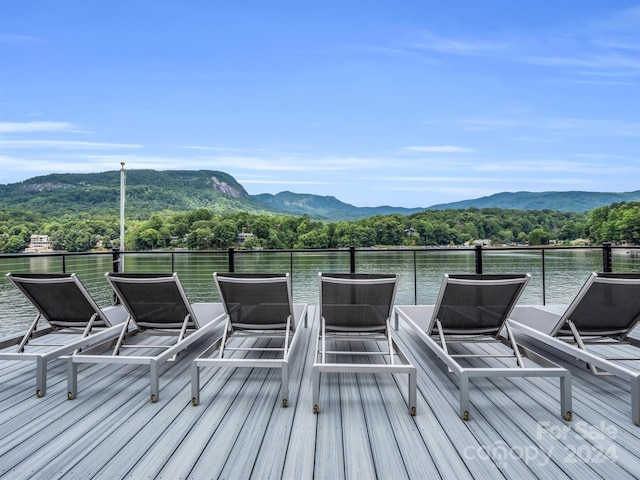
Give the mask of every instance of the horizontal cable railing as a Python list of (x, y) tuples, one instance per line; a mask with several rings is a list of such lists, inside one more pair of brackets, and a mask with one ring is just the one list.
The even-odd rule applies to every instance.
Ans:
[(251, 250), (173, 251), (50, 253), (0, 255), (0, 335), (25, 329), (36, 313), (5, 277), (6, 272), (23, 273), (76, 273), (100, 306), (106, 306), (114, 303), (114, 296), (104, 277), (105, 272), (117, 271), (132, 272), (177, 272), (191, 302), (214, 302), (219, 300), (212, 278), (213, 272), (287, 272), (291, 273), (294, 302), (318, 303), (318, 273), (356, 272), (361, 273), (399, 273), (400, 281), (396, 304), (433, 304), (444, 273), (531, 273), (532, 279), (519, 302), (528, 304), (569, 303), (592, 271), (640, 272), (640, 250), (604, 244), (600, 247), (503, 247), (392, 249), (368, 249), (364, 248), (305, 250)]

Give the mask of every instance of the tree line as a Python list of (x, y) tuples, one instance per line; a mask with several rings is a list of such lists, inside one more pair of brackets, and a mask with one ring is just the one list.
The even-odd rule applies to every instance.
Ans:
[[(491, 208), (458, 210), (429, 210), (411, 215), (390, 214), (349, 221), (323, 222), (304, 216), (257, 214), (245, 212), (217, 214), (205, 208), (179, 213), (150, 215), (146, 220), (128, 220), (125, 239), (126, 250), (181, 248), (206, 250), (235, 246), (239, 234), (246, 233), (243, 248), (288, 249), (302, 249), (386, 246), (451, 246), (482, 239), (495, 245), (512, 244), (542, 245), (554, 242), (566, 244), (581, 237), (594, 244), (610, 241), (640, 244), (640, 203), (630, 202), (601, 207), (585, 213), (561, 212), (551, 210), (529, 211)], [(119, 246), (119, 220), (115, 216), (103, 215), (69, 214), (62, 218), (48, 218), (40, 214), (18, 209), (0, 209), (0, 253), (18, 253), (28, 246), (31, 234), (48, 234), (52, 249), (76, 252)]]

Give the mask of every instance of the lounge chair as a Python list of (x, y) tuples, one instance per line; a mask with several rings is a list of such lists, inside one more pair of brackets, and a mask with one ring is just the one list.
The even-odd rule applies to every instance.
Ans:
[[(408, 374), (408, 405), (410, 414), (415, 416), (417, 395), (416, 370), (393, 337), (390, 323), (390, 319), (398, 283), (398, 275), (360, 274), (320, 274), (320, 323), (316, 347), (316, 359), (312, 369), (314, 413), (319, 413), (320, 385), (321, 372), (382, 373), (397, 373)], [(344, 341), (364, 341), (370, 346), (373, 341), (379, 344), (373, 348), (361, 351), (332, 349), (333, 344), (343, 345)], [(386, 363), (379, 362), (359, 363), (340, 361), (346, 357), (353, 357), (363, 355), (371, 358), (377, 355), (387, 359)]]
[[(234, 367), (280, 368), (282, 380), (281, 393), (283, 407), (288, 406), (289, 392), (289, 362), (301, 335), (301, 322), (304, 317), (304, 326), (307, 327), (307, 304), (292, 304), (290, 276), (286, 274), (216, 273), (213, 276), (225, 309), (226, 321), (222, 336), (218, 339), (202, 354), (192, 362), (191, 370), (192, 402), (194, 406), (199, 404), (199, 369), (205, 367)], [(282, 339), (281, 346), (273, 347), (251, 346), (237, 344), (247, 338), (275, 338)]]
[[(396, 307), (396, 321), (401, 317), (411, 325), (434, 354), (442, 361), (447, 371), (457, 377), (460, 391), (460, 412), (463, 419), (468, 421), (470, 414), (469, 383), (473, 377), (518, 377), (551, 376), (560, 378), (561, 401), (561, 414), (567, 420), (571, 420), (571, 373), (539, 355), (517, 344), (509, 326), (506, 321), (530, 278), (530, 274), (518, 275), (445, 275), (435, 305), (432, 309), (422, 306)], [(468, 346), (480, 342), (495, 342), (501, 344), (497, 349), (507, 352), (498, 354), (488, 353), (454, 353), (449, 351), (454, 344), (464, 343)], [(472, 367), (473, 359), (490, 358), (511, 359), (513, 366), (488, 366)], [(527, 357), (538, 365), (527, 366), (522, 357)], [(506, 338), (500, 334), (505, 329)], [(460, 360), (466, 360), (464, 366)]]
[[(585, 362), (594, 375), (615, 375), (631, 383), (632, 411), (632, 420), (636, 425), (640, 425), (640, 364), (636, 363), (640, 359), (634, 348), (622, 347), (626, 344), (635, 347), (640, 347), (640, 339), (629, 336), (640, 320), (640, 274), (632, 273), (597, 273), (593, 272), (589, 277), (581, 289), (563, 313), (553, 312), (553, 308), (537, 307), (524, 307), (515, 312), (509, 324), (517, 335), (526, 340), (534, 339), (536, 346), (546, 345)], [(612, 352), (606, 352), (600, 347), (615, 345), (622, 355), (609, 356)], [(635, 365), (622, 362), (635, 361)]]
[[(36, 362), (36, 396), (41, 397), (46, 394), (47, 372), (48, 362), (79, 350), (117, 337), (120, 332), (119, 324), (125, 321), (126, 313), (123, 307), (114, 307), (100, 308), (75, 274), (17, 274), (7, 273), (5, 277), (17, 287), (37, 310), (37, 315), (25, 334), (14, 335), (0, 339), (0, 360), (23, 360)], [(42, 326), (42, 319), (46, 320), (50, 326)]]
[[(151, 402), (159, 401), (159, 371), (162, 363), (174, 361), (180, 352), (212, 332), (222, 318), (222, 311), (215, 304), (201, 303), (190, 304), (176, 273), (170, 274), (142, 274), (106, 273), (106, 277), (118, 297), (126, 308), (128, 315), (113, 349), (109, 348), (110, 353), (106, 355), (104, 345), (68, 357), (68, 399), (74, 399), (77, 394), (77, 382), (78, 364), (85, 363), (130, 364), (149, 365), (151, 380), (150, 384)], [(172, 341), (166, 341), (161, 344), (140, 344), (139, 339), (145, 336), (158, 336), (171, 337)], [(145, 350), (149, 354), (122, 354), (125, 349)], [(136, 326), (132, 335), (130, 325)]]

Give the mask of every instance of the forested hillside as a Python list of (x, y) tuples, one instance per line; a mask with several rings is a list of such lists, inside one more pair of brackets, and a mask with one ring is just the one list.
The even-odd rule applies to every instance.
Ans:
[(429, 209), (456, 209), (479, 208), (493, 208), (527, 210), (544, 210), (548, 209), (561, 211), (584, 212), (590, 211), (596, 208), (616, 203), (640, 201), (640, 191), (618, 193), (602, 192), (568, 191), (562, 192), (550, 191), (552, 192), (504, 192), (481, 198), (430, 206)]
[[(132, 218), (146, 218), (155, 213), (185, 211), (205, 207), (216, 213), (231, 212), (241, 210), (259, 213), (271, 213), (275, 210), (253, 199), (233, 177), (223, 172), (211, 171), (175, 171), (131, 170), (126, 172), (126, 201), (128, 216)], [(31, 178), (23, 182), (7, 185), (0, 185), (0, 206), (38, 212), (47, 216), (61, 217), (69, 213), (100, 215), (118, 215), (120, 200), (120, 171), (90, 174), (55, 174)]]
[[(387, 212), (390, 207), (358, 209), (334, 198), (285, 192), (274, 196), (251, 197), (240, 184), (227, 174), (213, 171), (172, 171), (134, 170), (127, 173), (125, 246), (129, 250), (184, 248), (193, 249), (212, 249), (238, 246), (238, 234), (246, 234), (243, 248), (259, 247), (272, 249), (395, 246), (423, 247), (461, 245), (481, 238), (495, 245), (516, 244), (540, 245), (554, 242), (567, 244), (579, 238), (595, 244), (607, 241), (640, 244), (640, 202), (626, 202), (597, 207), (588, 212), (559, 211), (555, 209), (472, 208), (423, 210), (406, 215), (395, 213), (381, 215), (374, 212)], [(36, 177), (20, 183), (0, 186), (0, 253), (16, 253), (28, 246), (32, 234), (47, 234), (54, 249), (75, 252), (119, 246), (119, 171), (96, 174), (65, 174)], [(366, 211), (373, 215), (353, 220), (325, 218), (333, 215), (358, 216)], [(413, 210), (399, 209), (407, 213)]]
[[(320, 222), (307, 216), (265, 215), (244, 212), (217, 214), (207, 209), (198, 209), (187, 212), (167, 214), (153, 214), (144, 220), (138, 219), (126, 220), (126, 247), (129, 251), (164, 248), (213, 249), (234, 246), (239, 233), (249, 234), (243, 248), (261, 247), (270, 249), (392, 246), (439, 246), (460, 245), (473, 240), (486, 239), (497, 245), (513, 243), (547, 244), (552, 240), (567, 242), (586, 235), (593, 227), (590, 215), (568, 212), (482, 209), (427, 211), (407, 216), (398, 214), (380, 215), (354, 221)], [(26, 247), (31, 233), (48, 234), (54, 249), (70, 251), (86, 251), (101, 245), (106, 248), (119, 246), (119, 222), (115, 216), (86, 215), (68, 215), (62, 218), (53, 218), (22, 211), (0, 209), (0, 251), (7, 253), (19, 252)]]
[[(128, 170), (126, 174), (126, 203), (129, 218), (144, 219), (155, 213), (183, 212), (205, 207), (215, 213), (231, 213), (241, 211), (263, 214), (268, 213), (299, 215), (306, 214), (318, 220), (336, 220), (355, 219), (378, 214), (400, 213), (407, 214), (423, 210), (387, 206), (361, 208), (344, 203), (333, 197), (285, 192), (275, 195), (264, 194), (252, 196), (230, 175), (223, 172), (206, 170), (194, 171), (182, 171)], [(120, 171), (113, 171), (91, 174), (54, 174), (32, 178), (18, 183), (0, 186), (0, 208), (18, 208), (58, 217), (71, 213), (79, 213), (103, 215), (118, 214), (120, 199)]]

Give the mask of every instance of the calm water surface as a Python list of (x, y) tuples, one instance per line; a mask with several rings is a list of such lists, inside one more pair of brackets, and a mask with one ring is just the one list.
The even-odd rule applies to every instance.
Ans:
[[(592, 271), (602, 271), (602, 251), (598, 249), (562, 250), (545, 250), (543, 255), (541, 250), (483, 251), (483, 269), (485, 273), (530, 273), (532, 277), (519, 303), (529, 304), (566, 304), (571, 301)], [(34, 256), (15, 258), (0, 258), (0, 335), (25, 330), (36, 314), (33, 308), (4, 276), (8, 271), (16, 273), (75, 272), (100, 306), (107, 306), (113, 303), (113, 295), (103, 273), (113, 270), (111, 253), (97, 255), (69, 256)], [(356, 252), (356, 271), (360, 273), (398, 273), (401, 280), (395, 304), (434, 304), (444, 273), (473, 273), (475, 269), (474, 251), (420, 250), (394, 251), (373, 250)], [(292, 272), (294, 302), (318, 303), (318, 272), (349, 272), (349, 252), (269, 252), (265, 251), (235, 254), (235, 270), (239, 272)], [(212, 278), (213, 271), (229, 271), (227, 252), (202, 252), (183, 254), (159, 253), (125, 255), (124, 272), (177, 272), (190, 300), (194, 302), (210, 302), (219, 301)], [(614, 250), (613, 267), (615, 272), (640, 272), (640, 259)]]

